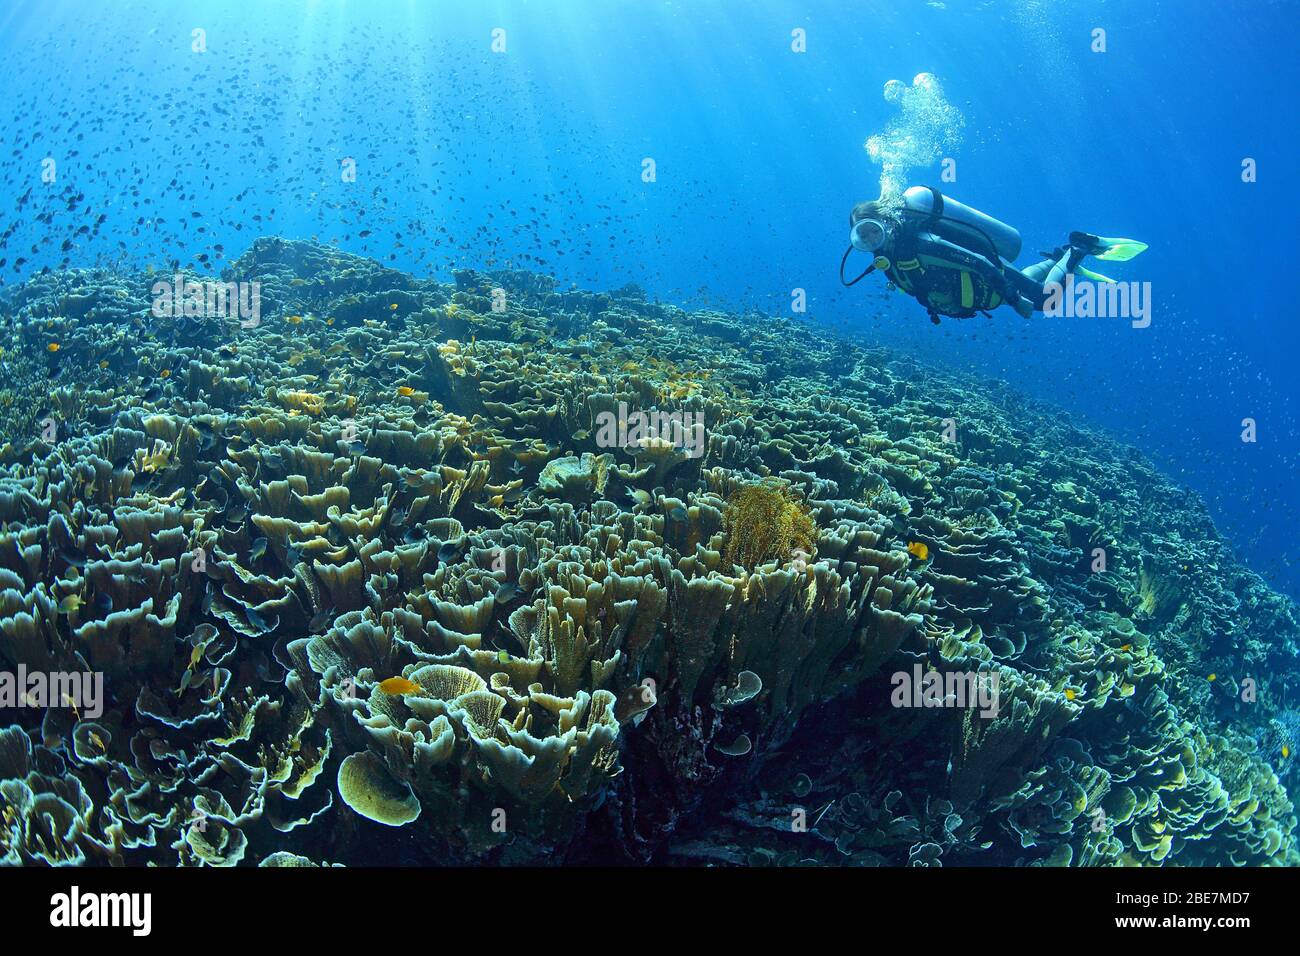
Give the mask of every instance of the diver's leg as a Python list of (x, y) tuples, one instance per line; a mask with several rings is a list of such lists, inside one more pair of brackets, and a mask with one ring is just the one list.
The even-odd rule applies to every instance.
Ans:
[[(1017, 312), (1027, 317), (1035, 311), (1041, 311), (1046, 297), (1044, 286), (1045, 277), (1054, 264), (1053, 260), (1046, 260), (1021, 270), (1008, 266), (1004, 273), (1006, 280), (1006, 295)], [(1020, 301), (1016, 302), (1012, 296), (1018, 296)]]
[(1067, 275), (1073, 274), (1078, 266), (1087, 254), (1087, 250), (1078, 246), (1072, 245), (1062, 250), (1059, 256), (1051, 266), (1043, 283), (1044, 286), (1053, 285), (1062, 285)]
[(1020, 271), (1022, 275), (1030, 279), (1040, 287), (1047, 279), (1048, 274), (1056, 263), (1055, 259), (1047, 259), (1029, 266)]
[(1073, 274), (1086, 255), (1086, 250), (1072, 245), (1048, 254), (1056, 258), (1048, 258), (1020, 270), (1009, 270), (1012, 287), (1031, 303), (1034, 311), (1042, 311), (1045, 302), (1053, 289), (1063, 287), (1067, 275)]

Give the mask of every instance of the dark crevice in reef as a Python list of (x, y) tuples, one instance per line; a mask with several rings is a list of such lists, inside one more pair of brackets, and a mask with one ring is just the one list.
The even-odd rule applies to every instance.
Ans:
[[(1296, 608), (1235, 561), (1197, 500), (1156, 474), (1141, 455), (990, 382), (968, 382), (792, 321), (650, 304), (634, 286), (604, 294), (562, 289), (539, 274), (459, 272), (453, 285), (418, 279), (311, 242), (259, 239), (222, 279), (259, 285), (260, 315), (154, 310), (167, 276), (70, 270), (38, 276), (4, 293), (5, 379), (0, 395), (0, 670), (103, 674), (104, 708), (32, 705), (6, 710), (0, 736), (0, 859), (9, 864), (366, 864), (963, 865), (1296, 863), (1290, 751), (1300, 720), (1288, 691), (1298, 650)], [(998, 682), (994, 711), (894, 696), (898, 679)], [(649, 411), (668, 413), (668, 438), (625, 428)]]

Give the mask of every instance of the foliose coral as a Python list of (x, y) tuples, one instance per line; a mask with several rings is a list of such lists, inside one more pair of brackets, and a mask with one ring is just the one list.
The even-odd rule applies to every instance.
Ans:
[[(1294, 607), (1236, 562), (1196, 501), (1167, 483), (1134, 453), (990, 385), (976, 387), (788, 321), (651, 304), (634, 288), (603, 294), (559, 289), (544, 275), (460, 272), (453, 286), (414, 278), (313, 243), (260, 239), (222, 278), (261, 284), (262, 321), (153, 316), (147, 276), (78, 271), (30, 280), (4, 302), (23, 362), (44, 369), (54, 434), (10, 417), (0, 450), (0, 659), (5, 667), (104, 675), (102, 713), (20, 707), (0, 736), (0, 854), (7, 863), (247, 865), (384, 862), (663, 861), (749, 863), (1255, 864), (1297, 862), (1291, 766), (1263, 739), (1285, 713), (1299, 630)], [(997, 711), (891, 705), (891, 680), (912, 671), (997, 682)], [(705, 438), (699, 456), (654, 438), (608, 447), (600, 425), (622, 407), (702, 416)]]

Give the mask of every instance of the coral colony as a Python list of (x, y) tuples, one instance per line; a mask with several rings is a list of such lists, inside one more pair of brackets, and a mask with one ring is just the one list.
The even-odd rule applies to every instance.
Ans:
[[(0, 737), (0, 860), (9, 864), (247, 865), (646, 862), (673, 864), (1297, 864), (1290, 747), (1296, 722), (1283, 681), (1296, 656), (1296, 609), (1235, 560), (1197, 501), (1160, 478), (1139, 455), (990, 383), (972, 384), (789, 321), (649, 304), (639, 293), (562, 291), (540, 274), (459, 272), (454, 285), (419, 279), (321, 245), (262, 238), (210, 288), (194, 277), (67, 270), (34, 276), (7, 293), (14, 326), (0, 399), (0, 669), (11, 675)], [(77, 677), (44, 687), (33, 707), (21, 700), (36, 673)], [(101, 920), (73, 894), (65, 918)]]

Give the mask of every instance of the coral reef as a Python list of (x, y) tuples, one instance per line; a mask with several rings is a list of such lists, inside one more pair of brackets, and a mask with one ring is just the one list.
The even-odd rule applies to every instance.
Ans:
[[(102, 714), (64, 706), (7, 708), (0, 733), (0, 859), (11, 864), (305, 865), (584, 862), (1110, 865), (1298, 863), (1288, 742), (1297, 726), (1287, 692), (1300, 640), (1296, 609), (1235, 560), (1196, 499), (1159, 476), (1139, 455), (991, 383), (967, 383), (789, 321), (651, 304), (633, 287), (602, 294), (560, 289), (545, 275), (460, 272), (453, 286), (411, 277), (315, 243), (260, 239), (222, 277), (261, 283), (262, 322), (151, 315), (151, 276), (74, 271), (37, 277), (8, 292), (3, 305), (22, 412), (0, 413), (0, 668), (104, 674)], [(915, 672), (997, 682), (997, 711), (891, 704), (893, 676)], [(698, 457), (656, 436), (609, 447), (600, 425), (627, 408), (702, 415), (705, 439)], [(52, 436), (27, 409), (57, 423)]]

